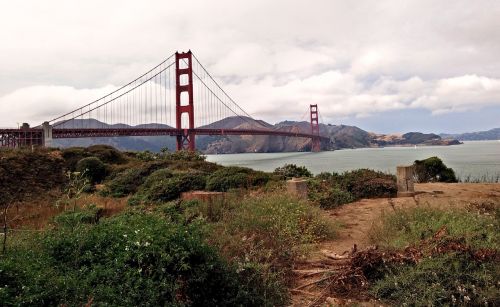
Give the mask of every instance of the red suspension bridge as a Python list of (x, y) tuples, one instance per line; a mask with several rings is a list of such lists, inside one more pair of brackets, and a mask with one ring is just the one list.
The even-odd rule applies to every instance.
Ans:
[[(328, 138), (320, 135), (318, 105), (310, 105), (310, 133), (284, 131), (268, 126), (254, 119), (229, 96), (209, 73), (192, 52), (175, 53), (153, 68), (131, 82), (98, 99), (79, 108), (45, 122), (39, 126), (31, 128), (25, 123), (20, 129), (0, 129), (0, 147), (51, 146), (53, 139), (129, 136), (175, 136), (177, 150), (196, 150), (195, 135), (264, 135), (306, 138), (311, 139), (311, 151), (320, 151), (322, 143), (329, 142)], [(248, 128), (228, 129), (218, 128), (218, 123), (229, 117), (236, 117), (247, 124)]]

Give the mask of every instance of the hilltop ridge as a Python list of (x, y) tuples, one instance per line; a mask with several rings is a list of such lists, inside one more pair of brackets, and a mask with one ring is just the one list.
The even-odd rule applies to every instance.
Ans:
[[(320, 124), (320, 133), (330, 138), (329, 144), (324, 144), (324, 150), (334, 150), (348, 148), (381, 147), (390, 146), (439, 145), (454, 145), (461, 143), (454, 139), (444, 139), (439, 135), (431, 133), (410, 132), (403, 134), (380, 134), (366, 131), (356, 126), (324, 124)], [(265, 152), (282, 152), (309, 151), (311, 146), (310, 139), (278, 136), (203, 136), (199, 135), (196, 144), (199, 150), (207, 154)], [(118, 137), (100, 138), (66, 139), (55, 140), (55, 146), (63, 147), (80, 146), (88, 146), (92, 144), (106, 144), (124, 150), (147, 150), (158, 151), (165, 146), (171, 150), (175, 150), (175, 138), (159, 136), (146, 136), (144, 137)], [(304, 133), (310, 133), (310, 123), (305, 121), (283, 121), (273, 125), (261, 120), (257, 120), (247, 117), (229, 117), (199, 128), (238, 129), (261, 129), (265, 128), (291, 132)], [(95, 119), (67, 122), (63, 126), (96, 128), (109, 127), (132, 127), (124, 124), (108, 125)], [(168, 125), (153, 123), (139, 126), (142, 127), (154, 127), (171, 128)]]

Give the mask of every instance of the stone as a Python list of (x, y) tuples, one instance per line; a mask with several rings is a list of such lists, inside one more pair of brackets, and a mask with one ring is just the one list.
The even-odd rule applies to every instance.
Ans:
[(308, 191), (307, 186), (307, 181), (303, 179), (295, 177), (290, 180), (287, 181), (287, 189), (288, 193), (297, 197), (302, 198), (307, 198)]
[(413, 165), (409, 166), (397, 166), (397, 186), (398, 190), (397, 197), (411, 197), (415, 195), (414, 184), (414, 166)]

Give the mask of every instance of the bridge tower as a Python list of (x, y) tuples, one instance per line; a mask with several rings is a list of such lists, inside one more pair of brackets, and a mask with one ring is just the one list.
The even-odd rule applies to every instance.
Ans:
[(311, 151), (314, 152), (319, 152), (321, 149), (321, 143), (319, 127), (318, 109), (317, 104), (312, 105), (311, 103), (310, 108), (310, 117), (311, 129), (311, 133), (314, 137), (312, 139), (312, 144)]
[[(176, 129), (182, 130), (182, 134), (177, 136), (177, 150), (186, 150), (195, 151), (195, 133), (193, 132), (194, 126), (194, 113), (193, 96), (192, 55), (191, 51), (184, 53), (176, 52), (175, 56), (176, 64)], [(187, 127), (183, 127), (183, 114), (187, 114), (188, 123)]]

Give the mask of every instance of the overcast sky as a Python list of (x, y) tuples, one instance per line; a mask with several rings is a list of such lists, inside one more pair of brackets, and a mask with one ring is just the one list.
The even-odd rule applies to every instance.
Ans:
[(191, 49), (236, 101), (252, 115), (272, 123), (287, 119), (299, 120), (311, 103), (317, 103), (324, 122), (335, 124), (355, 124), (364, 129), (383, 133), (412, 131), (437, 132), (462, 132), (500, 127), (500, 1), (400, 1), (312, 1), (272, 0), (232, 1), (92, 1), (14, 1), (0, 0), (0, 127), (13, 126), (25, 121), (36, 124), (86, 103), (138, 76), (177, 50), (184, 51)]

